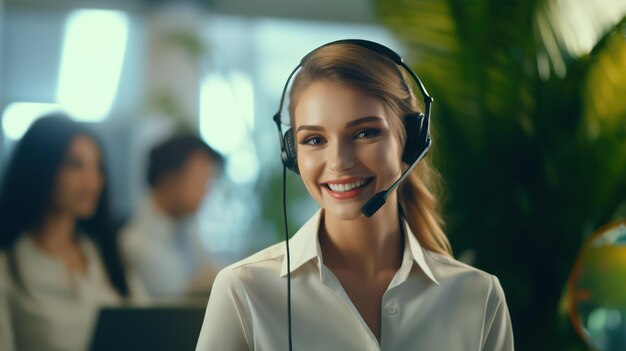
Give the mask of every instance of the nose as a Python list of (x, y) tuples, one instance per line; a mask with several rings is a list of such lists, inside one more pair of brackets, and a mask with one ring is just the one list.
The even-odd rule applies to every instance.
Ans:
[(329, 152), (329, 162), (330, 170), (336, 173), (342, 173), (346, 171), (351, 170), (356, 164), (356, 158), (354, 152), (355, 151), (350, 143), (338, 141), (332, 147), (328, 148)]

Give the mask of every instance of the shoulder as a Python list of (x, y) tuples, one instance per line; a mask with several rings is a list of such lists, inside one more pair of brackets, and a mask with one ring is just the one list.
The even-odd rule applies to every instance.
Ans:
[(251, 269), (261, 269), (265, 267), (270, 268), (276, 266), (271, 263), (278, 263), (282, 264), (282, 260), (284, 256), (284, 242), (280, 242), (259, 251), (245, 258), (226, 267), (221, 271), (239, 273)]
[(10, 271), (9, 264), (9, 260), (7, 252), (3, 250), (0, 250), (0, 295), (6, 292), (11, 284)]
[(502, 289), (496, 276), (484, 271), (459, 261), (452, 257), (436, 253), (428, 250), (424, 250), (426, 259), (438, 280), (443, 284), (447, 283), (452, 284), (462, 289), (466, 292), (473, 290), (480, 292), (481, 295), (488, 294), (495, 294), (499, 296), (503, 296)]
[(7, 255), (5, 251), (4, 250), (0, 250), (0, 284), (3, 284), (6, 276), (8, 274), (8, 270)]
[[(141, 251), (144, 249), (154, 245), (154, 241), (151, 241), (146, 229), (142, 224), (142, 223), (135, 218), (131, 218), (126, 225), (122, 227), (119, 233), (119, 243), (123, 250), (128, 251)], [(156, 235), (151, 239), (156, 240)]]
[(486, 272), (457, 260), (452, 257), (427, 250), (424, 250), (427, 261), (429, 261), (431, 268), (436, 271), (438, 277), (445, 278), (460, 276), (471, 276), (472, 278), (476, 278), (490, 280), (493, 276)]
[(229, 285), (245, 283), (254, 280), (263, 279), (263, 277), (274, 277), (278, 280), (284, 255), (284, 242), (280, 242), (257, 252), (247, 257), (224, 268), (218, 274), (214, 284), (214, 288), (225, 285)]
[(137, 218), (137, 214), (127, 219), (126, 223), (120, 228), (120, 235), (125, 238), (130, 237), (135, 237), (140, 235), (144, 232), (141, 221)]

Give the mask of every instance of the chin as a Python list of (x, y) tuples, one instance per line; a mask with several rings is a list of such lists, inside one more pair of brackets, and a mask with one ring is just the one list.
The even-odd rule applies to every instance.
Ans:
[(86, 207), (76, 208), (73, 212), (76, 218), (81, 220), (85, 220), (89, 219), (94, 216), (96, 211), (96, 207), (94, 206), (84, 206)]
[(325, 206), (324, 208), (325, 216), (330, 216), (336, 219), (346, 221), (355, 220), (361, 217), (362, 215), (361, 209), (362, 205), (360, 204), (349, 204), (351, 205), (346, 204), (341, 206)]

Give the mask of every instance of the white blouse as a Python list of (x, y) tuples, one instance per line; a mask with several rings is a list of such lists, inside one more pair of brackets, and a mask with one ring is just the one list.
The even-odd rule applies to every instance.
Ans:
[(189, 294), (205, 293), (207, 296), (214, 278), (218, 270), (200, 241), (199, 233), (193, 219), (178, 221), (173, 220), (156, 207), (150, 196), (143, 203), (135, 215), (121, 233), (120, 238), (120, 245), (129, 269), (136, 273), (149, 294), (153, 297), (166, 298), (179, 297)]
[[(87, 271), (83, 274), (70, 275), (62, 262), (39, 248), (28, 235), (22, 235), (12, 249), (22, 281), (26, 288), (26, 292), (14, 283), (10, 273), (6, 253), (0, 253), (0, 350), (6, 351), (15, 350), (87, 350), (100, 307), (122, 303), (122, 299), (110, 284), (98, 250), (86, 236), (79, 237), (79, 244), (87, 259)], [(142, 289), (135, 278), (129, 280), (131, 292), (138, 292), (141, 300)]]
[[(321, 209), (290, 239), (292, 292), (292, 333), (294, 350), (432, 350), (436, 351), (477, 350), (514, 350), (510, 318), (503, 291), (496, 277), (445, 256), (423, 249), (405, 222), (405, 244), (401, 266), (393, 278), (382, 299), (380, 344), (351, 301), (335, 275), (323, 264), (318, 235)], [(196, 350), (288, 350), (286, 261), (284, 243), (278, 243), (222, 270), (215, 279)]]

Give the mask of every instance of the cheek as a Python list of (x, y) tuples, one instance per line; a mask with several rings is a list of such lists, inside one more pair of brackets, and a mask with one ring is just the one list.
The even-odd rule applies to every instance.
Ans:
[(188, 190), (189, 197), (193, 199), (194, 203), (199, 202), (202, 200), (206, 191), (206, 184), (207, 183), (201, 182), (189, 189)]
[(55, 186), (55, 193), (61, 196), (66, 196), (77, 191), (79, 178), (74, 172), (66, 171), (62, 171), (58, 174)]
[(315, 197), (319, 190), (318, 182), (323, 171), (324, 164), (322, 155), (318, 153), (306, 152), (298, 153), (298, 168), (304, 184), (310, 194)]
[(78, 191), (76, 184), (76, 177), (70, 172), (64, 171), (66, 172), (61, 171), (58, 175), (54, 185), (51, 202), (54, 207), (66, 208), (72, 204), (75, 197)]
[(398, 176), (400, 174), (402, 165), (401, 160), (401, 155), (398, 144), (395, 142), (390, 142), (388, 143), (382, 143), (370, 148), (363, 148), (359, 154), (359, 159), (364, 166), (383, 177), (389, 177), (393, 178)]
[(200, 179), (190, 179), (187, 181), (183, 181), (181, 185), (182, 185), (181, 194), (184, 194), (184, 201), (192, 203), (194, 205), (202, 200), (206, 191), (206, 182)]
[(90, 193), (95, 194), (99, 194), (102, 190), (104, 186), (105, 182), (104, 178), (101, 174), (97, 173), (93, 173), (85, 177), (89, 178), (84, 182), (87, 184), (87, 188)]
[(316, 172), (316, 170), (320, 167), (321, 161), (320, 157), (314, 157), (312, 154), (304, 152), (306, 153), (298, 153), (297, 162), (300, 173), (303, 177), (307, 177)]
[(88, 196), (93, 197), (99, 195), (103, 188), (105, 183), (104, 177), (97, 172), (84, 172), (78, 171), (66, 170), (60, 172), (55, 183), (55, 192), (59, 197), (71, 199), (74, 196)]

